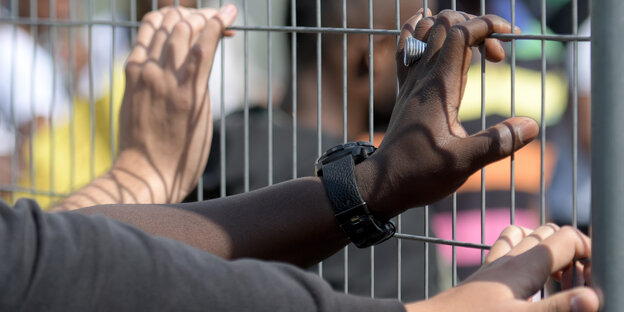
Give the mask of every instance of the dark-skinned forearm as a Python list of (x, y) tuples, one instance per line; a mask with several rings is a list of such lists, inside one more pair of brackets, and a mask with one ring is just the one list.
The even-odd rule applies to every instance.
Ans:
[(349, 242), (337, 225), (321, 180), (317, 178), (300, 178), (248, 193), (196, 203), (163, 205), (110, 205), (96, 206), (76, 211), (85, 214), (102, 214), (117, 220), (131, 224), (153, 235), (162, 236), (181, 241), (228, 259), (247, 257), (288, 262), (302, 266), (308, 266), (334, 253)]

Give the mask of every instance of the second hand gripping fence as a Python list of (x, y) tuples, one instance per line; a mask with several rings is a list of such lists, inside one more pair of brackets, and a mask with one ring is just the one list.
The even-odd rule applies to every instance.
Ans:
[[(303, 25), (297, 20), (302, 0), (271, 0), (257, 1), (238, 0), (239, 20), (229, 29), (237, 31), (242, 40), (224, 39), (219, 46), (211, 79), (212, 101), (218, 145), (213, 145), (211, 154), (219, 155), (216, 196), (228, 196), (228, 172), (232, 167), (227, 148), (229, 125), (225, 115), (233, 110), (231, 102), (241, 103), (243, 123), (243, 155), (241, 164), (243, 191), (252, 190), (253, 168), (250, 112), (257, 102), (266, 106), (266, 186), (275, 183), (276, 160), (285, 159), (276, 152), (281, 143), (275, 140), (279, 100), (290, 118), (289, 155), (291, 167), (289, 178), (301, 177), (301, 146), (316, 144), (316, 157), (320, 156), (329, 142), (324, 141), (327, 116), (323, 114), (325, 94), (327, 38), (338, 38), (338, 50), (332, 51), (341, 61), (341, 68), (335, 68), (342, 93), (341, 143), (353, 139), (353, 133), (348, 133), (349, 94), (348, 64), (350, 36), (368, 36), (368, 76), (367, 141), (376, 142), (375, 69), (377, 38), (399, 36), (403, 20), (416, 12), (405, 12), (405, 8), (422, 7), (426, 9), (472, 9), (474, 14), (504, 13), (513, 26), (525, 21), (528, 10), (535, 17), (533, 25), (522, 34), (492, 34), (493, 38), (508, 40), (506, 65), (486, 65), (484, 45), (479, 48), (480, 57), (474, 59), (464, 102), (474, 102), (472, 119), (479, 131), (490, 125), (490, 111), (505, 107), (504, 117), (526, 114), (523, 98), (528, 89), (517, 86), (526, 82), (527, 67), (531, 68), (535, 84), (528, 90), (539, 103), (532, 117), (540, 122), (540, 136), (535, 150), (539, 157), (526, 168), (519, 151), (503, 164), (506, 203), (495, 204), (506, 209), (503, 225), (517, 223), (525, 219), (519, 191), (525, 187), (517, 177), (529, 169), (537, 169), (535, 200), (537, 209), (535, 226), (551, 220), (548, 194), (551, 190), (551, 169), (568, 173), (569, 223), (578, 227), (579, 193), (580, 118), (579, 81), (589, 81), (578, 67), (590, 62), (578, 51), (592, 39), (588, 32), (580, 34), (579, 0), (551, 1), (480, 0), (476, 1), (440, 0), (404, 1), (360, 0), (368, 10), (352, 13), (358, 1), (308, 1), (304, 8), (314, 7), (314, 22)], [(158, 0), (115, 1), (73, 0), (28, 1), (4, 0), (0, 9), (0, 36), (9, 35), (12, 65), (20, 56), (18, 42), (27, 28), (31, 38), (26, 41), (31, 66), (25, 74), (13, 65), (0, 82), (10, 82), (9, 94), (0, 94), (9, 105), (0, 108), (0, 129), (11, 134), (12, 149), (8, 153), (9, 178), (0, 180), (0, 197), (11, 203), (24, 196), (36, 198), (45, 206), (67, 195), (105, 170), (115, 158), (117, 149), (117, 116), (124, 79), (117, 69), (136, 36), (140, 10), (157, 8)], [(440, 204), (418, 208), (422, 231), (414, 234), (404, 215), (396, 218), (398, 233), (385, 244), (396, 244), (394, 274), (376, 274), (376, 261), (390, 255), (377, 253), (374, 247), (366, 251), (369, 265), (368, 295), (372, 296), (392, 284), (398, 299), (411, 298), (403, 287), (406, 278), (418, 280), (424, 291), (415, 298), (427, 298), (462, 281), (461, 254), (470, 250), (477, 253), (477, 265), (483, 263), (494, 234), (488, 232), (488, 199), (500, 196), (501, 190), (490, 191), (488, 180), (501, 170), (488, 167), (475, 175), (473, 193), (477, 207), (470, 228), (477, 239), (458, 239), (466, 236), (464, 206), (468, 195), (458, 192), (450, 197), (448, 219), (439, 216)], [(310, 142), (297, 135), (303, 118), (297, 101), (311, 94), (316, 96), (316, 141)], [(551, 55), (557, 53), (570, 64), (564, 90), (563, 110), (552, 109), (556, 84), (551, 78)], [(353, 257), (363, 257), (346, 247), (341, 253), (341, 288), (350, 293), (355, 286), (350, 278), (360, 272), (351, 265)], [(616, 1), (596, 1), (592, 14), (601, 14), (601, 30), (610, 26), (607, 12), (624, 12), (624, 6)], [(559, 8), (567, 4), (567, 32), (554, 32), (550, 30), (551, 8)], [(412, 259), (403, 254), (409, 244), (421, 244), (422, 273), (409, 275)], [(569, 122), (563, 136), (568, 145), (552, 158), (548, 141), (561, 130), (552, 124)], [(315, 59), (302, 64), (299, 44), (304, 36), (315, 36)], [(380, 4), (394, 9), (392, 26), (377, 27), (376, 9)], [(37, 85), (37, 67), (43, 58), (51, 59), (48, 86)], [(20, 92), (29, 93), (27, 127), (30, 139), (20, 129), (19, 111), (23, 110)], [(43, 112), (35, 106), (36, 95), (41, 87), (53, 90)], [(315, 85), (302, 85), (299, 74), (315, 65)], [(221, 6), (225, 1), (176, 1), (172, 5)], [(324, 6), (333, 4), (338, 23), (327, 26)], [(613, 84), (621, 79), (601, 81), (601, 96), (606, 97), (604, 89), (623, 90)], [(615, 297), (620, 286), (598, 282), (608, 296)], [(195, 200), (207, 199), (204, 189), (207, 179), (199, 179)], [(607, 259), (611, 251), (598, 247), (594, 259)], [(617, 72), (619, 65), (601, 63), (600, 71)], [(354, 15), (366, 16), (366, 26), (351, 24)], [(571, 160), (562, 168), (552, 169), (563, 154)], [(533, 46), (533, 58), (528, 67), (525, 63), (528, 46)], [(316, 269), (323, 277), (331, 268), (321, 263)], [(605, 282), (610, 270), (601, 270), (597, 279)], [(606, 111), (615, 104), (614, 96), (603, 103)], [(623, 305), (614, 298), (608, 307), (615, 310)], [(49, 14), (43, 17), (38, 15), (42, 5), (48, 6)], [(39, 116), (46, 117), (47, 127), (40, 126), (36, 121)], [(451, 230), (449, 235), (432, 235), (441, 228)], [(26, 88), (16, 82), (24, 75), (28, 76)], [(608, 151), (594, 147), (594, 154), (609, 155)], [(58, 16), (60, 6), (68, 8), (68, 15)], [(59, 92), (66, 94), (67, 103), (59, 103)], [(598, 220), (609, 219), (609, 210), (604, 210)], [(260, 36), (266, 36), (266, 46), (256, 44)], [(509, 82), (505, 87), (496, 82), (502, 76)], [(600, 41), (615, 39), (607, 35), (600, 35)], [(48, 163), (44, 170), (39, 169), (37, 162)], [(439, 289), (429, 289), (432, 282), (439, 284)], [(615, 181), (614, 175), (605, 174), (608, 181)], [(23, 149), (19, 149), (20, 142), (27, 142)], [(315, 88), (313, 93), (301, 88)], [(616, 49), (602, 44), (605, 50)], [(604, 113), (593, 118), (606, 118)], [(580, 1), (585, 9), (588, 1)], [(27, 5), (30, 11), (19, 10)], [(439, 273), (432, 278), (432, 269)], [(68, 127), (57, 131), (65, 123)], [(65, 62), (59, 61), (65, 53)]]

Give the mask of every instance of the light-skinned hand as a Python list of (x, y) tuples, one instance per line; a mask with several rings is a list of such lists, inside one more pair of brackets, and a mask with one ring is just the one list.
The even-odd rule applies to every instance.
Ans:
[[(532, 231), (516, 226), (507, 227), (492, 247), (483, 266), (463, 283), (426, 301), (406, 305), (407, 311), (527, 311), (536, 312), (547, 311), (551, 312), (568, 311), (597, 311), (599, 307), (599, 300), (595, 291), (587, 287), (572, 288), (572, 283), (563, 283), (563, 291), (534, 302), (529, 299), (541, 290), (549, 276), (559, 277), (571, 274), (573, 260), (590, 258), (591, 252), (591, 240), (580, 231), (568, 226), (561, 228), (553, 224), (546, 224)], [(579, 276), (589, 277), (589, 267), (577, 262)]]

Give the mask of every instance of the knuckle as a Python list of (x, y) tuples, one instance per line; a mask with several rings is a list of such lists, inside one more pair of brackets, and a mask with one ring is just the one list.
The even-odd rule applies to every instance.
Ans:
[(140, 70), (140, 78), (141, 82), (150, 84), (153, 81), (158, 79), (158, 77), (161, 77), (161, 71), (159, 66), (154, 62), (147, 62)]
[(161, 8), (157, 11), (152, 11), (154, 12), (158, 12), (162, 14), (163, 16), (167, 14), (175, 8), (172, 6), (166, 6)]
[(558, 231), (560, 228), (561, 227), (556, 224), (551, 222), (547, 222), (549, 223), (544, 224), (544, 226), (549, 227), (555, 231)]
[(190, 31), (189, 26), (187, 23), (183, 22), (180, 22), (176, 23), (173, 29), (174, 36), (185, 36), (190, 34)]
[(511, 233), (522, 232), (522, 230), (519, 226), (515, 225), (509, 225), (504, 229), (503, 233)]
[(141, 73), (141, 71), (140, 66), (136, 63), (128, 63), (126, 66), (125, 70), (126, 78), (127, 81), (131, 81), (133, 82), (137, 80)]
[(458, 13), (454, 11), (449, 9), (443, 9), (438, 15), (438, 17), (448, 18), (455, 14), (457, 14)]
[(143, 22), (152, 23), (152, 24), (156, 22), (163, 14), (163, 12), (159, 11), (151, 11), (144, 16), (142, 20)]
[(458, 40), (464, 42), (468, 39), (468, 35), (466, 30), (463, 26), (459, 25), (455, 25), (449, 30), (448, 37), (452, 40)]
[(172, 9), (168, 10), (164, 16), (164, 19), (170, 21), (176, 21), (176, 22), (180, 19), (181, 15), (181, 12), (179, 8), (170, 8)]
[(466, 19), (464, 15), (463, 15), (459, 12), (451, 10), (445, 9), (447, 10), (443, 10), (438, 16), (438, 19), (442, 18), (441, 19), (452, 24), (454, 24), (466, 21)]
[(559, 232), (561, 232), (566, 235), (576, 234), (578, 230), (573, 227), (568, 225), (565, 225), (559, 229)]

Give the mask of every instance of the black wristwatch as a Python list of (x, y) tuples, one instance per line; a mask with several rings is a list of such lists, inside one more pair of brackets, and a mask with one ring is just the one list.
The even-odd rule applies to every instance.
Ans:
[(354, 171), (355, 165), (361, 162), (373, 154), (376, 149), (374, 145), (367, 142), (351, 142), (330, 148), (315, 163), (316, 174), (323, 179), (324, 185), (336, 216), (337, 221), (340, 227), (357, 247), (362, 248), (381, 243), (394, 235), (395, 227), (393, 223), (388, 221), (381, 221), (371, 214), (359, 191), (356, 181)]

